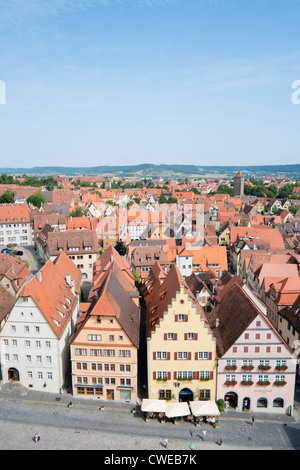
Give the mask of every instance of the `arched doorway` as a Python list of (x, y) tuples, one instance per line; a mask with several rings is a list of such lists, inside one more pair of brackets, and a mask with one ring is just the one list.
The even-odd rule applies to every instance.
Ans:
[(243, 410), (245, 411), (250, 410), (250, 399), (249, 397), (245, 397), (243, 400)]
[(19, 374), (18, 370), (14, 368), (10, 368), (8, 371), (8, 380), (11, 381), (17, 381), (21, 380), (19, 378)]
[(179, 402), (186, 402), (193, 401), (193, 392), (188, 388), (183, 388), (179, 393)]
[(227, 392), (224, 397), (224, 398), (226, 405), (227, 408), (237, 408), (238, 404), (238, 396), (235, 392), (231, 391), (232, 392)]

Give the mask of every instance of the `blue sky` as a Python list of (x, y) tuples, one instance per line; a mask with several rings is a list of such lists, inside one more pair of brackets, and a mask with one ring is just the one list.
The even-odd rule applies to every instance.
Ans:
[(300, 105), (292, 104), (292, 82), (300, 79), (300, 0), (0, 0), (0, 80), (6, 84), (6, 104), (0, 104), (0, 167), (65, 166), (128, 165), (140, 163), (163, 163), (207, 165), (247, 165), (300, 163)]

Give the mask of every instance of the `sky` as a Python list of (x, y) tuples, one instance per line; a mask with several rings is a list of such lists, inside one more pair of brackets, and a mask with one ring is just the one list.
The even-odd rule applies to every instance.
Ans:
[(144, 163), (162, 164), (227, 165), (300, 164), (300, 77), (300, 0), (0, 0), (0, 167), (68, 166), (129, 165)]

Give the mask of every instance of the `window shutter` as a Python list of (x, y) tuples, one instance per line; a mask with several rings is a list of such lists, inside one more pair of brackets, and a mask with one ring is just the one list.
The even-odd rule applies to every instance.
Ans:
[(171, 378), (171, 372), (168, 372), (168, 380), (172, 379)]
[(153, 360), (156, 360), (156, 352), (153, 352)]
[(156, 372), (153, 372), (153, 380), (156, 380)]
[(167, 333), (165, 333), (164, 336), (164, 340), (167, 340)]
[(189, 352), (188, 355), (188, 360), (191, 360), (191, 352)]
[(176, 371), (174, 371), (173, 376), (175, 380), (177, 377)]
[(178, 315), (175, 315), (175, 322), (178, 322)]
[(187, 333), (184, 333), (184, 340), (187, 340)]
[(210, 371), (210, 379), (213, 380), (213, 373), (214, 375), (213, 371)]
[(177, 333), (175, 333), (174, 336), (174, 340), (177, 340)]
[(185, 315), (185, 322), (188, 322), (188, 315)]
[(195, 360), (198, 360), (198, 352), (195, 352)]
[(177, 360), (177, 352), (175, 352), (174, 355), (174, 360)]
[(212, 352), (209, 352), (209, 360), (213, 359), (212, 358)]
[(170, 360), (170, 352), (167, 352), (167, 360)]
[(195, 333), (195, 340), (198, 340), (198, 333)]

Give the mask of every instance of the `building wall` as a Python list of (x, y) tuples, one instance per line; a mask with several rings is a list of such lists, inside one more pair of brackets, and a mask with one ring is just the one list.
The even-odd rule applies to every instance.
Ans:
[[(171, 402), (176, 402), (180, 400), (180, 393), (185, 387), (193, 392), (193, 399), (198, 400), (200, 396), (200, 390), (203, 395), (207, 391), (206, 398), (215, 399), (216, 385), (215, 341), (206, 323), (197, 312), (184, 288), (179, 292), (168, 309), (147, 342), (148, 362), (148, 397), (153, 399), (164, 398), (162, 390), (168, 390), (167, 395), (171, 397)], [(192, 380), (178, 380), (177, 371), (192, 371)], [(207, 354), (207, 359), (195, 359), (199, 352)], [(179, 359), (179, 353), (186, 352), (189, 354), (188, 359)], [(187, 316), (187, 321), (177, 321), (179, 313)], [(158, 380), (160, 371), (164, 372), (168, 380)], [(200, 381), (200, 371), (207, 375), (208, 380)], [(195, 333), (198, 339), (187, 339), (188, 333)], [(165, 353), (166, 359), (159, 359), (159, 353)], [(173, 333), (175, 339), (167, 339), (169, 333)]]
[[(60, 388), (64, 382), (64, 373), (68, 365), (68, 359), (63, 365), (61, 357), (60, 345), (58, 339), (44, 317), (31, 298), (19, 298), (7, 321), (4, 326), (0, 336), (2, 378), (4, 383), (9, 380), (8, 372), (10, 368), (16, 369), (19, 373), (19, 380), (21, 384), (28, 388), (38, 391), (45, 391), (54, 393), (58, 393)], [(66, 342), (63, 336), (62, 345)], [(29, 363), (29, 356), (31, 360)]]
[(71, 347), (72, 381), (73, 395), (82, 397), (91, 398), (99, 397), (104, 400), (127, 401), (136, 402), (137, 396), (137, 350), (115, 317), (91, 315), (84, 326), (79, 332), (72, 342)]
[[(217, 399), (224, 399), (230, 395), (236, 395), (237, 403), (236, 409), (239, 411), (243, 409), (244, 398), (248, 400), (252, 412), (287, 413), (293, 407), (295, 375), (295, 362), (290, 351), (265, 319), (263, 315), (257, 317), (254, 321), (238, 340), (218, 362)], [(286, 381), (286, 385), (280, 386), (273, 385), (277, 375)], [(276, 370), (277, 361), (281, 361), (280, 364), (286, 363), (287, 369), (282, 371)], [(252, 370), (242, 370), (243, 361), (248, 361), (248, 366), (252, 360)], [(283, 403), (283, 407), (274, 407), (273, 403), (275, 399), (282, 399)], [(257, 367), (261, 364), (269, 364), (270, 370), (262, 370)], [(243, 385), (241, 382), (246, 374), (246, 381), (252, 381), (253, 385)], [(259, 406), (263, 399), (266, 400), (267, 406), (265, 407)], [(265, 385), (257, 385), (260, 378), (265, 381)], [(236, 367), (236, 370), (225, 369), (231, 366)], [(230, 383), (226, 384), (226, 382), (233, 382), (237, 384)], [(266, 380), (271, 383), (267, 384)]]

